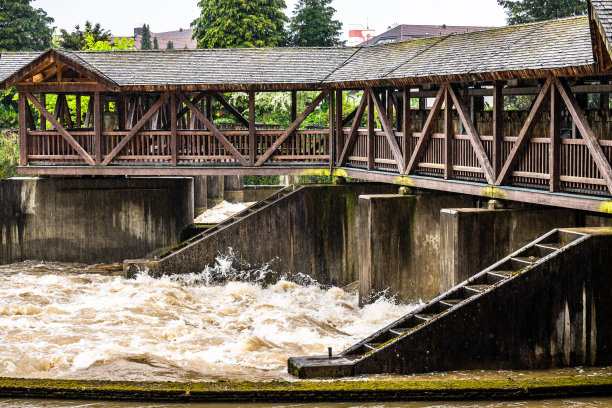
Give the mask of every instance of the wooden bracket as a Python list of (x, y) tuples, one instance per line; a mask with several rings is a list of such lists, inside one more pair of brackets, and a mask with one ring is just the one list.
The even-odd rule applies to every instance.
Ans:
[(349, 155), (352, 151), (356, 140), (360, 124), (365, 112), (366, 107), (368, 98), (368, 95), (365, 91), (361, 100), (356, 110), (355, 118), (341, 154), (337, 162), (337, 166), (341, 167), (345, 165)]
[(393, 126), (386, 111), (383, 108), (381, 100), (378, 97), (370, 87), (370, 95), (373, 101), (381, 122), (384, 133), (400, 173), (403, 173), (404, 169), (404, 161), (402, 153), (396, 138)]

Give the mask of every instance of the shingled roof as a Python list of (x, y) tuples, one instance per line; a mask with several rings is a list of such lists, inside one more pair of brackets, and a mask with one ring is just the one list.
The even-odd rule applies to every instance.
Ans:
[[(81, 66), (98, 79), (102, 79), (113, 88), (154, 90), (181, 87), (230, 89), (278, 89), (296, 87), (320, 88), (326, 86), (358, 86), (367, 81), (374, 86), (390, 84), (449, 81), (487, 80), (509, 78), (543, 76), (552, 73), (556, 75), (587, 75), (596, 71), (589, 17), (575, 17), (550, 21), (365, 47), (317, 48), (208, 49), (202, 50), (150, 51), (82, 52), (54, 51), (60, 55)], [(0, 55), (0, 87), (12, 86), (16, 71), (44, 55), (34, 53), (7, 53)]]

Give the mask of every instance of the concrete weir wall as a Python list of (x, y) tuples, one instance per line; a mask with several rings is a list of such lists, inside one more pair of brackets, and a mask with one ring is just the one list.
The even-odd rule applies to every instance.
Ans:
[(358, 183), (345, 185), (319, 185), (307, 186), (269, 206), (179, 251), (171, 257), (157, 261), (126, 261), (126, 270), (129, 276), (132, 263), (145, 267), (152, 276), (179, 273), (201, 272), (208, 266), (213, 266), (218, 255), (228, 253), (230, 247), (239, 261), (243, 260), (255, 267), (270, 263), (273, 270), (283, 273), (303, 273), (323, 284), (342, 286), (357, 281), (359, 272), (358, 259), (360, 237), (356, 214), (358, 197), (362, 194), (389, 193), (396, 191), (396, 186), (385, 184)]
[(28, 260), (92, 263), (103, 263), (120, 262), (126, 258), (141, 256), (175, 245), (180, 238), (181, 231), (193, 221), (193, 182), (191, 178), (20, 178), (0, 181), (0, 235), (0, 263), (4, 264)]

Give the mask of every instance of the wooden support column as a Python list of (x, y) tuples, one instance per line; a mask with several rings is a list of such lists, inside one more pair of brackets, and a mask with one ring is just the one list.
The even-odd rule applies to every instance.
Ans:
[(177, 113), (177, 105), (176, 96), (173, 92), (170, 96), (170, 120), (171, 142), (170, 140), (171, 148), (171, 165), (175, 168), (177, 165), (178, 148), (177, 131), (177, 124), (178, 120)]
[(410, 150), (412, 135), (411, 101), (410, 90), (409, 86), (405, 86), (402, 91), (403, 97), (402, 122), (402, 129), (404, 136), (403, 138), (402, 149), (404, 161), (404, 168), (406, 168), (408, 164), (411, 154)]
[[(40, 129), (44, 131), (45, 129), (46, 131), (47, 122), (45, 117), (41, 113), (40, 118)], [(46, 95), (45, 93), (41, 93), (40, 96), (40, 100), (42, 105), (46, 108)]]
[(75, 127), (80, 129), (82, 125), (81, 113), (82, 108), (81, 104), (81, 100), (82, 96), (79, 94), (75, 94), (76, 100), (75, 107), (76, 113), (75, 111), (76, 117), (76, 123)]
[(559, 190), (560, 180), (560, 172), (561, 168), (560, 163), (561, 144), (560, 135), (561, 107), (561, 102), (558, 91), (555, 86), (552, 86), (550, 94), (550, 141), (549, 150), (550, 184), (550, 191), (555, 192)]
[(122, 91), (119, 96), (118, 107), (119, 125), (119, 129), (124, 130), (126, 129), (127, 116), (126, 101), (126, 94)]
[(386, 111), (387, 117), (388, 117), (391, 124), (395, 123), (394, 122), (394, 107), (392, 95), (393, 90), (386, 90), (386, 105), (387, 113)]
[(449, 87), (447, 87), (445, 91), (445, 101), (444, 124), (445, 135), (444, 152), (444, 178), (449, 180), (452, 176), (453, 169), (452, 156), (453, 126), (453, 121), (452, 108), (453, 104), (450, 96)]
[(341, 155), (341, 151), (343, 146), (343, 101), (343, 90), (339, 88), (336, 92), (336, 131), (334, 147), (335, 154), (333, 163), (339, 165), (339, 159)]
[(96, 165), (100, 165), (102, 161), (102, 124), (103, 120), (102, 109), (101, 96), (100, 92), (95, 92), (93, 97), (94, 101), (93, 105), (94, 113), (93, 111), (94, 134), (94, 160)]
[(19, 94), (18, 109), (19, 131), (20, 157), (20, 166), (26, 166), (27, 164), (28, 147), (27, 140), (27, 128), (26, 109), (29, 109), (27, 102), (26, 96), (20, 92)]
[(205, 115), (208, 120), (212, 122), (213, 122), (212, 117), (212, 96), (210, 95), (206, 95), (206, 111)]
[(297, 91), (291, 91), (291, 121), (293, 124), (297, 118)]
[(492, 163), (494, 179), (497, 179), (501, 171), (503, 162), (502, 161), (503, 131), (503, 127), (502, 118), (504, 107), (503, 86), (503, 82), (499, 81), (495, 81), (494, 85), (493, 106), (493, 138)]
[[(606, 118), (607, 116), (607, 112), (609, 111), (610, 107), (610, 93), (606, 92), (602, 92), (600, 95), (600, 108), (606, 111)], [(609, 81), (607, 80), (602, 80), (600, 85), (607, 85)]]
[(372, 88), (367, 88), (365, 97), (367, 97), (367, 128), (368, 132), (367, 137), (367, 166), (368, 170), (373, 170), (375, 165), (375, 113), (373, 100), (372, 96), (373, 92)]
[(335, 108), (335, 91), (331, 91), (328, 96), (329, 100), (329, 137), (328, 146), (326, 154), (330, 156), (329, 163), (330, 171), (333, 167), (335, 162), (336, 157), (335, 144), (335, 117), (336, 113)]
[(251, 166), (255, 165), (257, 156), (257, 147), (256, 132), (255, 109), (255, 92), (251, 91), (249, 93), (249, 149), (249, 161)]

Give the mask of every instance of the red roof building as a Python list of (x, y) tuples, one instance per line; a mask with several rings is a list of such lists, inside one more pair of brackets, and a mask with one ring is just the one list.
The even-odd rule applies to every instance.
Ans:
[(493, 27), (475, 26), (451, 26), (443, 25), (439, 26), (435, 25), (399, 25), (360, 44), (367, 46), (395, 42), (417, 39), (427, 37), (432, 37), (459, 33), (463, 33), (480, 30), (488, 29)]
[[(185, 49), (183, 48), (193, 49), (197, 49), (197, 41), (191, 39), (194, 30), (190, 28), (188, 29), (180, 29), (175, 31), (155, 33), (151, 33), (151, 42), (156, 37), (158, 41), (160, 50), (165, 50), (169, 41), (172, 41), (174, 45), (174, 49)], [(141, 37), (142, 27), (134, 28), (134, 41), (137, 49), (141, 49)]]

